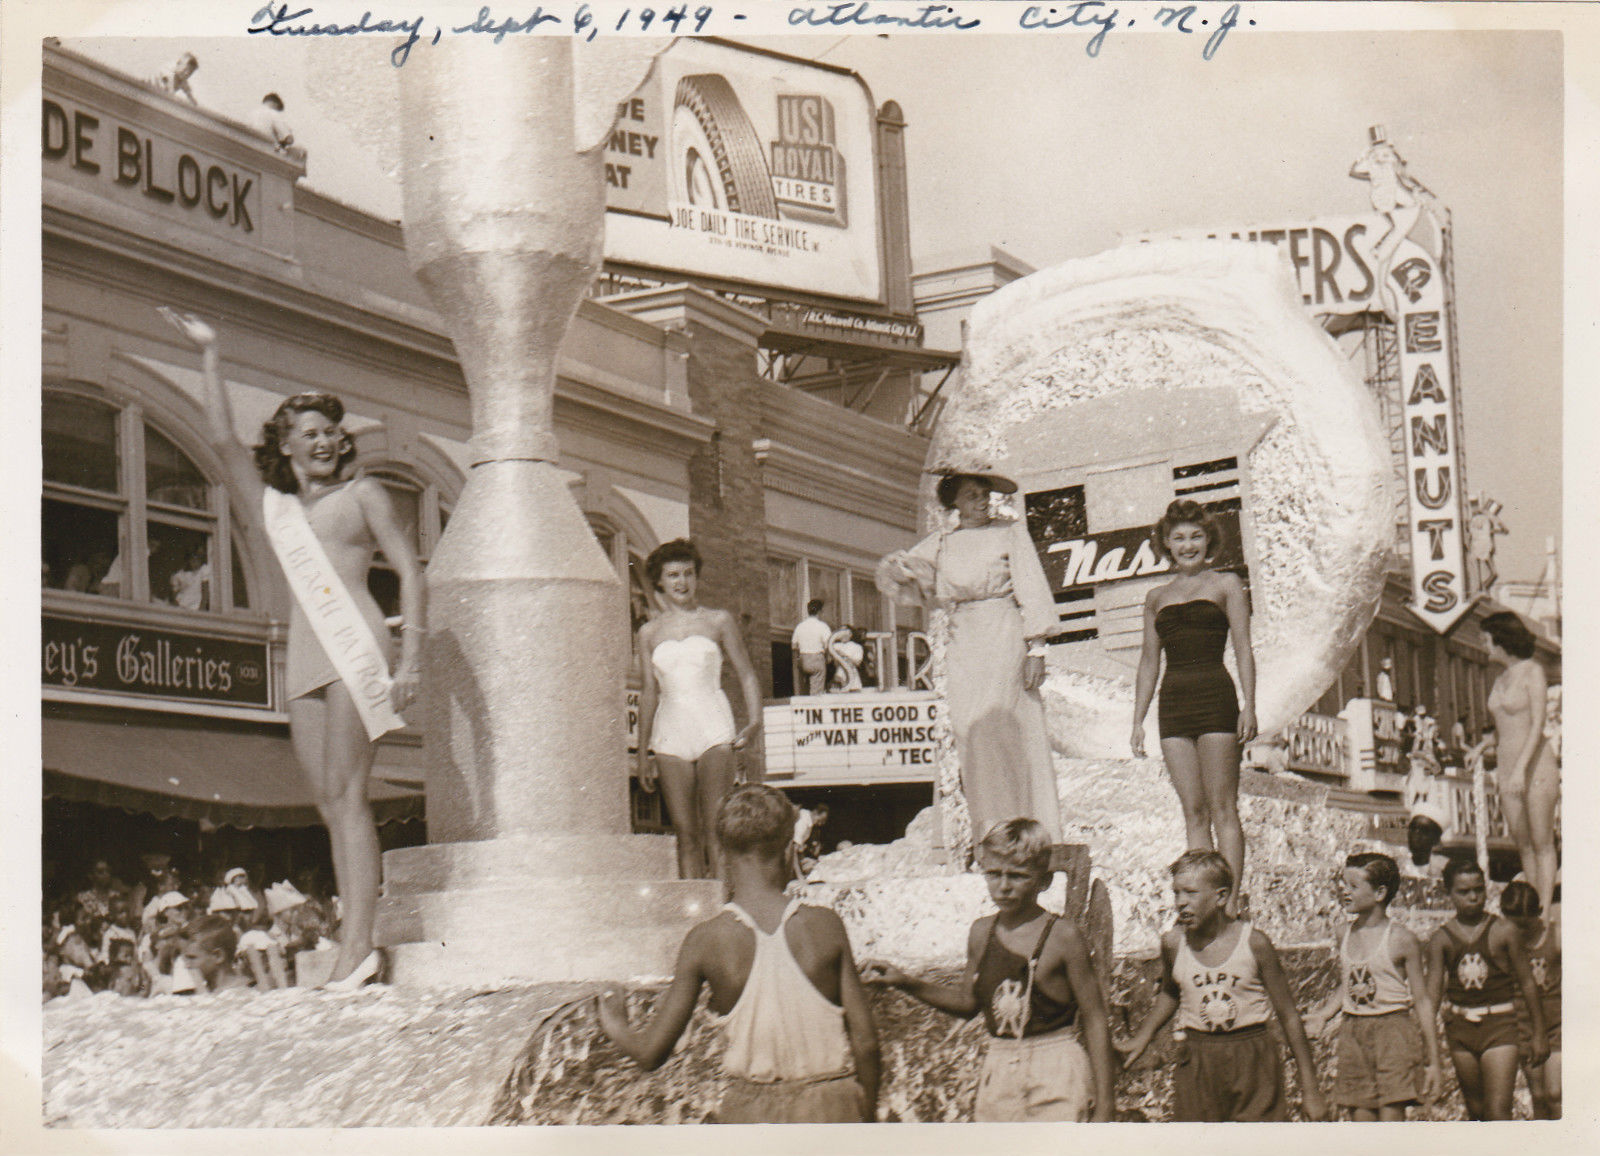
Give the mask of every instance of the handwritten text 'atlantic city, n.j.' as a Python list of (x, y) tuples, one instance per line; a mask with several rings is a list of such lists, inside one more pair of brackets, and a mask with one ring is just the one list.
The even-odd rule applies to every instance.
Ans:
[[(386, 15), (367, 10), (355, 22), (324, 21), (313, 6), (277, 2), (260, 7), (251, 17), (246, 32), (273, 37), (344, 37), (373, 35), (398, 39), (389, 56), (394, 67), (404, 66), (413, 48), (423, 42), (437, 46), (445, 36), (488, 36), (497, 44), (513, 35), (566, 33), (589, 41), (601, 34), (697, 35), (757, 30), (734, 5), (678, 4), (660, 8), (646, 6), (542, 4), (507, 15), (485, 4), (467, 23), (432, 22), (426, 14)], [(1141, 5), (1128, 15), (1107, 0), (1076, 0), (1056, 4), (906, 3), (895, 0), (847, 0), (840, 2), (789, 7), (785, 22), (790, 29), (835, 29), (883, 32), (899, 29), (949, 33), (980, 29), (1090, 33), (1084, 47), (1090, 57), (1098, 56), (1109, 34), (1118, 28), (1134, 29), (1142, 19), (1146, 28), (1203, 37), (1202, 57), (1210, 61), (1234, 27), (1257, 23), (1241, 15), (1242, 4)]]

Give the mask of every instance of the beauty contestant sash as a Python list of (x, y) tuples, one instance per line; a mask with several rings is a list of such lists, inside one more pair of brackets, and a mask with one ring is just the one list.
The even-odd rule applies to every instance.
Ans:
[(292, 592), (323, 649), (351, 695), (371, 741), (406, 724), (392, 708), (388, 697), (391, 683), (387, 658), (313, 531), (298, 497), (268, 486), (264, 488), (263, 506), (266, 532)]

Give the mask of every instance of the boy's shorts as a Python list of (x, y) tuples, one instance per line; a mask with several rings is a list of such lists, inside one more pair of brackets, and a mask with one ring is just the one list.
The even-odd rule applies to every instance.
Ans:
[(1281, 1050), (1278, 1041), (1265, 1023), (1226, 1032), (1189, 1031), (1180, 1043), (1174, 1078), (1173, 1120), (1189, 1122), (1237, 1122), (1280, 1121), (1288, 1119), (1288, 1108), (1283, 1091)]
[(1374, 1015), (1344, 1015), (1337, 1041), (1337, 1072), (1334, 1089), (1334, 1101), (1347, 1107), (1373, 1110), (1421, 1100), (1425, 1051), (1420, 1029), (1409, 1009)]
[(1455, 1007), (1447, 1008), (1444, 1018), (1446, 1041), (1452, 1049), (1465, 1051), (1481, 1056), (1494, 1048), (1519, 1044), (1519, 1020), (1514, 1010), (1495, 1011), (1473, 1018), (1462, 1015)]
[(712, 1118), (713, 1122), (727, 1124), (848, 1123), (870, 1122), (866, 1116), (863, 1090), (855, 1074), (823, 1079), (759, 1083), (730, 1077), (719, 1107)]
[(1088, 1121), (1093, 1101), (1092, 1071), (1089, 1058), (1070, 1027), (1046, 1034), (1020, 1040), (990, 1037), (978, 1086), (974, 1120), (978, 1122), (1050, 1121), (1063, 1122)]

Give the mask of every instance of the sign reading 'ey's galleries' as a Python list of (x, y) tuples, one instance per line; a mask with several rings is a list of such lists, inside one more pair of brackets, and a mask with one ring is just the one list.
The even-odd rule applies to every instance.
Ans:
[(268, 655), (266, 644), (57, 617), (48, 615), (42, 618), (41, 679), (43, 686), (85, 693), (112, 693), (179, 701), (269, 707)]
[(898, 690), (886, 692), (860, 692), (798, 697), (764, 708), (765, 765), (767, 778), (799, 785), (882, 782), (929, 782), (934, 776), (934, 724), (943, 705), (931, 692)]

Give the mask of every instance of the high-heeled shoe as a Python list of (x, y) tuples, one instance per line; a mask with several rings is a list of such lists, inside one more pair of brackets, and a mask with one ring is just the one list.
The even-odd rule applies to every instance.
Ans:
[(324, 990), (340, 992), (354, 992), (367, 983), (380, 982), (379, 977), (384, 963), (380, 949), (373, 949), (349, 974), (341, 979), (326, 981), (322, 986)]

